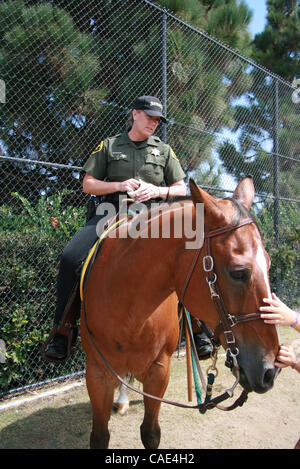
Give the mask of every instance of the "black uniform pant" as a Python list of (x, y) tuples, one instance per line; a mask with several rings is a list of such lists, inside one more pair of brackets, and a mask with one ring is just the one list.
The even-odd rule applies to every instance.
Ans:
[[(57, 299), (55, 316), (54, 323), (56, 326), (61, 320), (69, 298), (77, 280), (77, 272), (80, 264), (87, 256), (90, 250), (98, 238), (96, 230), (96, 224), (108, 214), (106, 212), (102, 215), (94, 215), (86, 224), (71, 240), (63, 250), (61, 257), (57, 281)], [(119, 203), (119, 193), (107, 196), (105, 201), (111, 203), (113, 206), (113, 213), (117, 214), (120, 208)], [(154, 199), (150, 199), (147, 203), (150, 204)]]
[(77, 272), (80, 264), (87, 256), (89, 251), (98, 238), (96, 231), (96, 226), (98, 222), (102, 217), (97, 215), (90, 219), (84, 227), (72, 238), (63, 251), (61, 257), (57, 281), (57, 302), (54, 322), (57, 326), (62, 317), (67, 303), (79, 274)]

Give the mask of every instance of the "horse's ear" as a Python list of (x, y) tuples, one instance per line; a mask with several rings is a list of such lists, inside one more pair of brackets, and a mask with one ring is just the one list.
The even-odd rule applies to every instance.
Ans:
[(192, 200), (194, 204), (199, 203), (203, 203), (204, 205), (205, 222), (208, 226), (212, 228), (216, 226), (221, 223), (224, 223), (225, 218), (223, 213), (219, 207), (215, 198), (210, 195), (205, 191), (198, 186), (193, 179), (190, 179), (189, 183)]
[(203, 203), (202, 191), (201, 189), (192, 178), (190, 178), (189, 183), (190, 190), (192, 199), (194, 203), (194, 204), (198, 202), (199, 203)]
[(233, 197), (233, 198), (237, 199), (240, 202), (249, 210), (253, 202), (255, 194), (255, 190), (252, 176), (247, 176), (247, 177), (240, 181), (234, 192)]

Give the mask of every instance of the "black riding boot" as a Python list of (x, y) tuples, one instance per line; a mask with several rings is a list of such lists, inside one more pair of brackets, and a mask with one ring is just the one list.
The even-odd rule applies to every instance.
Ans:
[[(68, 320), (58, 326), (55, 326), (52, 331), (48, 340), (44, 345), (43, 358), (48, 361), (55, 362), (64, 362), (70, 355), (72, 346), (75, 346), (78, 335), (78, 329), (76, 325), (76, 317), (68, 315)], [(71, 318), (73, 322), (68, 322)]]
[(88, 253), (98, 238), (96, 226), (103, 216), (98, 215), (94, 216), (95, 209), (89, 216), (93, 216), (87, 222), (85, 226), (72, 238), (62, 252), (59, 270), (57, 280), (57, 300), (54, 327), (49, 338), (44, 346), (44, 358), (53, 361), (62, 361), (67, 358), (70, 351), (70, 347), (74, 342), (77, 336), (77, 331), (74, 326), (80, 314), (80, 299), (78, 293), (78, 284), (82, 262), (87, 257)]
[(63, 314), (59, 321), (55, 323), (49, 338), (44, 345), (44, 349), (43, 356), (46, 361), (63, 362), (70, 356), (71, 347), (75, 345), (78, 334), (78, 329), (76, 325), (76, 322), (80, 314), (80, 300), (78, 282), (76, 282), (73, 288), (73, 290), (68, 301)]
[(196, 348), (199, 360), (200, 359), (205, 359), (209, 358), (211, 353), (213, 349), (212, 345), (208, 337), (203, 330), (199, 332), (193, 334)]
[(67, 358), (68, 350), (68, 337), (57, 333), (58, 334), (55, 334), (53, 338), (45, 352), (45, 358), (55, 359), (59, 360), (63, 360)]

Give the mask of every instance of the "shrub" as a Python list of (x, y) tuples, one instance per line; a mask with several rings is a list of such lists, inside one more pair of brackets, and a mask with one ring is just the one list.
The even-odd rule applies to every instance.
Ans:
[(6, 344), (6, 362), (1, 364), (0, 387), (2, 392), (18, 387), (70, 373), (84, 368), (83, 355), (78, 350), (77, 357), (63, 365), (56, 366), (46, 363), (41, 359), (40, 348), (52, 327), (53, 323), (56, 295), (56, 278), (60, 254), (68, 240), (78, 231), (85, 221), (85, 208), (63, 207), (63, 197), (66, 193), (62, 193), (47, 199), (43, 197), (35, 207), (30, 204), (28, 200), (16, 194), (12, 194), (22, 205), (23, 209), (17, 213), (13, 213), (11, 208), (4, 206), (0, 207), (0, 220), (1, 224), (0, 239), (0, 275), (3, 280), (0, 289), (0, 337)]

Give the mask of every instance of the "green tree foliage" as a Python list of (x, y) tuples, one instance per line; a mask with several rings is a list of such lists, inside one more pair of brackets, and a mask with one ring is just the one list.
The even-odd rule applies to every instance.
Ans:
[(296, 77), (300, 77), (300, 6), (298, 0), (267, 0), (267, 6), (268, 10), (267, 19), (267, 23), (264, 31), (256, 35), (253, 42), (254, 46), (253, 51), (253, 56), (256, 61), (291, 82)]
[[(93, 90), (94, 79), (98, 69), (98, 58), (95, 52), (96, 46), (93, 37), (77, 30), (72, 19), (68, 13), (47, 3), (27, 8), (22, 0), (3, 2), (0, 6), (0, 33), (3, 45), (0, 57), (0, 75), (5, 80), (8, 97), (6, 105), (1, 107), (1, 117), (5, 123), (1, 133), (12, 156), (34, 157), (39, 160), (56, 161), (67, 164), (71, 155), (82, 156), (79, 135), (83, 117), (84, 93), (87, 88)], [(103, 89), (97, 89), (94, 93), (103, 96)]]
[[(105, 89), (94, 81), (99, 69), (99, 58), (97, 54), (97, 45), (92, 35), (81, 31), (76, 27), (70, 14), (50, 3), (30, 2), (17, 0), (0, 3), (0, 35), (1, 39), (0, 58), (0, 76), (5, 81), (7, 94), (6, 104), (0, 107), (0, 141), (4, 142), (3, 146), (9, 156), (14, 157), (81, 166), (87, 157), (87, 146), (90, 150), (97, 141), (91, 142), (89, 128), (86, 124), (90, 113), (102, 106), (102, 100), (106, 93)], [(26, 187), (31, 193), (31, 197), (38, 199), (42, 190), (48, 190), (54, 194), (59, 180), (66, 188), (68, 176), (66, 171), (54, 171), (50, 169), (46, 172), (29, 164), (21, 167), (16, 162), (2, 163), (1, 183), (4, 187), (17, 186), (22, 179), (25, 184), (21, 192), (26, 195)], [(93, 111), (86, 106), (87, 93), (93, 96)]]
[(251, 51), (250, 43), (251, 37), (248, 29), (252, 16), (252, 12), (249, 8), (246, 3), (235, 0), (159, 0), (156, 2), (165, 7), (184, 19), (191, 24), (217, 38), (226, 44), (240, 51), (245, 55), (249, 55)]
[[(93, 148), (101, 138), (119, 132), (123, 127), (127, 111), (135, 96), (146, 93), (161, 96), (161, 15), (158, 10), (145, 8), (139, 1), (108, 0), (79, 2), (58, 0), (49, 3), (16, 0), (4, 2), (0, 5), (0, 34), (3, 42), (0, 51), (0, 75), (5, 80), (8, 93), (8, 104), (0, 110), (1, 127), (0, 136), (5, 143), (7, 153), (12, 156), (56, 162), (81, 166)], [(216, 132), (223, 127), (234, 127), (233, 111), (229, 104), (232, 97), (239, 97), (252, 85), (243, 63), (211, 41), (169, 21), (167, 37), (168, 71), (168, 114), (171, 120), (168, 137), (186, 170), (196, 169), (203, 160), (211, 161)], [(233, 0), (221, 1), (195, 1), (159, 2), (195, 25), (204, 29), (224, 42), (247, 53), (251, 41), (247, 28), (252, 14), (244, 3)], [(39, 170), (26, 167), (26, 171), (34, 182), (34, 186), (43, 189), (44, 183)], [(10, 162), (8, 183), (13, 175), (22, 172), (15, 163)], [(50, 193), (57, 186), (49, 169)], [(55, 174), (62, 181), (65, 177), (62, 171)]]
[[(245, 96), (248, 105), (238, 105), (235, 109), (235, 130), (240, 132), (239, 140), (240, 148), (228, 143), (224, 144), (220, 150), (221, 157), (227, 170), (236, 175), (249, 173), (254, 176), (257, 192), (268, 193), (273, 191), (275, 168), (274, 164), (278, 164), (278, 187), (281, 195), (293, 199), (300, 198), (300, 170), (299, 166), (300, 148), (300, 128), (299, 105), (292, 101), (292, 88), (285, 85), (271, 76), (266, 76), (262, 81), (262, 73), (254, 68), (251, 72), (252, 84)], [(260, 34), (256, 35), (253, 44), (253, 56), (257, 62), (290, 81), (300, 75), (300, 66), (299, 62), (300, 50), (300, 23), (299, 18), (300, 10), (299, 1), (267, 0), (268, 9), (267, 24), (265, 30)], [(275, 154), (279, 155), (277, 163)], [(279, 113), (276, 116), (276, 107)]]
[[(212, 166), (216, 164), (213, 150), (219, 146), (215, 135), (225, 127), (234, 128), (234, 111), (230, 104), (232, 99), (241, 96), (250, 88), (252, 83), (251, 78), (246, 72), (246, 64), (236, 56), (221, 48), (214, 40), (210, 40), (208, 36), (214, 36), (224, 43), (236, 48), (245, 54), (249, 53), (250, 37), (247, 27), (251, 19), (251, 12), (245, 4), (234, 0), (216, 1), (159, 0), (158, 3), (203, 31), (210, 35), (197, 35), (192, 31), (168, 21), (168, 115), (172, 117), (174, 128), (169, 126), (168, 138), (173, 147), (178, 147), (184, 167), (187, 171), (196, 170), (204, 161)], [(201, 171), (198, 170), (198, 182), (202, 182), (201, 177)], [(203, 184), (207, 178), (207, 174), (203, 173)]]

